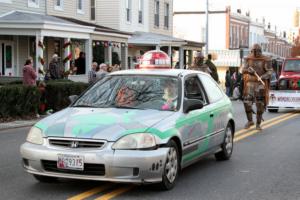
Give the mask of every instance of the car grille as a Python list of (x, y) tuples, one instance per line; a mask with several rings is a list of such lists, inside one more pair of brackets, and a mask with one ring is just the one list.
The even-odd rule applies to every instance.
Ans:
[(97, 141), (85, 140), (81, 140), (63, 139), (49, 139), (49, 144), (55, 146), (67, 147), (72, 148), (101, 148), (106, 143), (103, 141)]
[(93, 164), (85, 163), (84, 166), (84, 170), (80, 171), (81, 170), (77, 170), (63, 169), (57, 168), (57, 161), (53, 161), (43, 160), (41, 161), (42, 163), (43, 169), (46, 171), (59, 173), (63, 173), (81, 175), (91, 175), (104, 176), (105, 174), (105, 168), (104, 164)]

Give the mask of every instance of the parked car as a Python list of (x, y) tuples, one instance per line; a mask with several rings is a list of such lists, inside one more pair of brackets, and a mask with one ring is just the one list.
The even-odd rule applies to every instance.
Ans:
[(267, 108), (269, 112), (278, 112), (278, 109), (282, 108), (286, 108), (299, 109), (300, 107), (300, 58), (287, 58), (284, 62), (282, 68), (281, 74), (278, 80), (277, 86), (277, 90), (271, 87), (269, 104)]
[(165, 70), (127, 70), (111, 73), (95, 84), (80, 96), (67, 108), (41, 120), (32, 127), (28, 134), (26, 141), (21, 147), (21, 153), (25, 170), (41, 182), (53, 181), (59, 178), (64, 178), (134, 183), (158, 183), (164, 189), (172, 189), (177, 179), (179, 170), (195, 162), (203, 155), (214, 154), (217, 160), (227, 160), (232, 156), (235, 126), (231, 102), (219, 86), (209, 75), (197, 71), (185, 70), (163, 69)]

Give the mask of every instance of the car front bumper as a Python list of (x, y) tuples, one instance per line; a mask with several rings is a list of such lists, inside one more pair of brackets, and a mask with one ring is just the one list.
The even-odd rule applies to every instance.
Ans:
[[(22, 145), (20, 149), (23, 160), (23, 166), (28, 173), (39, 175), (63, 178), (106, 181), (118, 182), (141, 183), (153, 183), (162, 181), (162, 175), (167, 153), (170, 148), (159, 148), (155, 150), (149, 150), (145, 151), (137, 150), (113, 150), (111, 147), (113, 143), (108, 142), (102, 149), (80, 149), (55, 147), (47, 145), (37, 145), (26, 142)], [(78, 171), (70, 170), (59, 171), (46, 168), (45, 162), (54, 164), (51, 166), (56, 168), (56, 163), (58, 159), (58, 154), (64, 154), (80, 156), (84, 156), (84, 163), (86, 164), (98, 166), (100, 163), (104, 168), (103, 175), (85, 174), (81, 172), (78, 175)], [(92, 170), (97, 170), (97, 167)]]

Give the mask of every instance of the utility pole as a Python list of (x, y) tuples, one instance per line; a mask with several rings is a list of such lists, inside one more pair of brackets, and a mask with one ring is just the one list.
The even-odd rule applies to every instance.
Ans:
[(209, 40), (208, 42), (209, 36), (209, 29), (208, 31), (209, 27), (209, 0), (206, 0), (206, 43), (205, 54), (208, 55), (209, 47)]

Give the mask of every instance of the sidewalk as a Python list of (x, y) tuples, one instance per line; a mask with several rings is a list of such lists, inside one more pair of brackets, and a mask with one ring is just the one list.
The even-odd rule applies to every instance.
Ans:
[(4, 130), (17, 128), (28, 127), (32, 126), (37, 122), (42, 119), (40, 118), (36, 119), (30, 120), (18, 120), (9, 122), (1, 123), (0, 124), (0, 131)]

